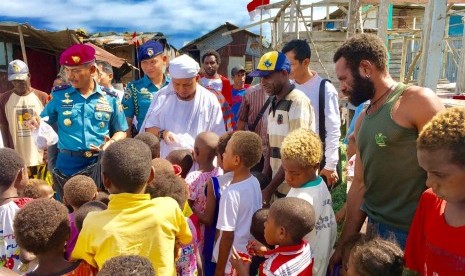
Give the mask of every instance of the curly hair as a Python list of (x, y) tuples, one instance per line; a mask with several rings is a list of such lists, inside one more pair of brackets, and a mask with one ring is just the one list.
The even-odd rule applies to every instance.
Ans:
[(235, 132), (227, 132), (225, 133), (219, 137), (218, 145), (217, 146), (216, 151), (218, 155), (222, 156), (222, 155), (225, 151), (227, 145), (229, 141), (234, 133)]
[(361, 275), (372, 276), (385, 275), (389, 276), (402, 275), (404, 264), (404, 254), (402, 250), (395, 242), (382, 239), (378, 237), (372, 239), (367, 241), (361, 241), (353, 247), (350, 257), (349, 266), (353, 265), (356, 271)]
[(64, 205), (53, 199), (37, 199), (29, 203), (19, 210), (14, 219), (14, 232), (18, 245), (22, 248), (37, 255), (49, 252), (58, 248), (63, 247), (70, 234), (70, 223), (67, 209)]
[(21, 192), (21, 196), (24, 197), (35, 199), (38, 199), (42, 197), (41, 191), (37, 185), (29, 183), (29, 184), (24, 186), (23, 190)]
[(201, 59), (203, 64), (205, 59), (205, 58), (209, 56), (215, 56), (215, 57), (217, 64), (220, 64), (221, 62), (221, 58), (218, 52), (212, 49), (209, 50), (203, 54)]
[(309, 167), (313, 167), (317, 166), (320, 162), (322, 158), (323, 154), (323, 149), (321, 141), (318, 135), (316, 135), (313, 131), (306, 129), (301, 128), (293, 131), (286, 136), (283, 141), (281, 147), (280, 151), (281, 155), (281, 159), (292, 160), (298, 162), (302, 166), (306, 168)]
[(148, 258), (142, 256), (136, 255), (127, 255), (125, 256), (120, 256), (114, 257), (105, 262), (100, 270), (97, 275), (100, 276), (155, 276), (155, 272), (151, 262)]
[(143, 132), (145, 133), (140, 133), (135, 136), (134, 139), (137, 139), (147, 144), (151, 150), (152, 155), (152, 159), (161, 157), (160, 156), (160, 142), (158, 138), (153, 134), (149, 132)]
[(281, 198), (274, 201), (270, 208), (268, 216), (273, 218), (276, 224), (276, 225), (284, 227), (289, 234), (293, 242), (296, 243), (300, 242), (302, 238), (313, 230), (315, 225), (315, 214), (313, 206), (310, 203), (303, 199), (291, 197), (287, 197), (285, 198)]
[(65, 184), (63, 188), (64, 197), (66, 201), (66, 203), (76, 208), (78, 208), (87, 202), (93, 200), (97, 192), (97, 188), (95, 183), (93, 179), (87, 176), (81, 175), (77, 175), (70, 178)]
[(177, 201), (181, 209), (183, 209), (183, 207), (188, 198), (188, 191), (187, 184), (183, 178), (177, 176), (170, 172), (164, 171), (160, 171), (153, 181), (148, 185), (146, 189), (146, 193), (150, 194), (151, 198), (164, 197), (171, 197)]
[(371, 34), (364, 33), (360, 34), (356, 34), (345, 41), (336, 51), (333, 58), (334, 64), (342, 57), (346, 60), (347, 64), (352, 71), (353, 72), (357, 71), (362, 60), (367, 60), (373, 63), (377, 69), (383, 72), (387, 71), (387, 62), (388, 56), (386, 47), (383, 41), (378, 36)]
[(16, 178), (20, 169), (25, 168), (25, 164), (24, 161), (21, 157), (15, 150), (8, 148), (0, 148), (0, 188), (7, 188), (12, 185)]
[(238, 155), (246, 168), (251, 168), (259, 162), (261, 158), (262, 154), (262, 143), (261, 139), (259, 135), (253, 132), (247, 131), (237, 131), (233, 133), (233, 134), (228, 144), (231, 144), (231, 147), (233, 154)]
[(84, 204), (80, 207), (74, 212), (74, 222), (79, 232), (81, 231), (83, 224), (84, 220), (89, 213), (91, 212), (98, 211), (102, 211), (107, 209), (107, 205), (104, 203), (100, 201), (91, 201)]
[(433, 151), (440, 150), (447, 150), (452, 153), (451, 162), (465, 168), (465, 108), (455, 107), (457, 108), (449, 108), (435, 115), (422, 129), (417, 140), (417, 150), (424, 150)]
[(119, 188), (123, 192), (132, 193), (139, 190), (145, 186), (150, 176), (152, 168), (151, 160), (152, 161), (150, 148), (142, 141), (130, 138), (127, 138), (113, 143), (104, 151), (101, 163), (102, 171), (103, 174), (108, 177), (112, 184)]
[(49, 186), (45, 180), (41, 179), (29, 179), (27, 184), (23, 189), (21, 193), (22, 196), (34, 199), (42, 198), (46, 198), (50, 195), (47, 192), (53, 191), (51, 187)]

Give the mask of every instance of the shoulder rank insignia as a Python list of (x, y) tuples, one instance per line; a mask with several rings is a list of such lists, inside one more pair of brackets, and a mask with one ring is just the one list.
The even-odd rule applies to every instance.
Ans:
[(108, 95), (113, 97), (117, 97), (118, 96), (117, 93), (108, 88), (101, 86), (102, 91), (106, 93)]
[(52, 88), (52, 92), (56, 92), (62, 90), (69, 89), (67, 88), (73, 87), (69, 84), (66, 84), (62, 85), (56, 86)]

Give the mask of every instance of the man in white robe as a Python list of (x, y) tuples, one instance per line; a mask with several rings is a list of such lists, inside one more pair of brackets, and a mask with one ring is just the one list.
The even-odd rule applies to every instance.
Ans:
[(172, 79), (170, 84), (159, 91), (155, 96), (151, 104), (141, 129), (154, 134), (161, 140), (161, 157), (164, 158), (173, 150), (182, 148), (193, 149), (196, 136), (202, 132), (211, 131), (221, 135), (225, 132), (222, 112), (221, 107), (216, 98), (212, 93), (201, 86), (197, 82), (199, 78), (198, 74), (200, 67), (196, 61), (186, 55), (182, 55), (170, 61), (169, 70)]

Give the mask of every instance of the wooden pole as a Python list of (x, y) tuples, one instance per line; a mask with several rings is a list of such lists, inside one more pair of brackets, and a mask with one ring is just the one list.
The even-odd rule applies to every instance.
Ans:
[(20, 37), (20, 42), (21, 48), (23, 59), (24, 63), (25, 62), (27, 66), (28, 64), (26, 50), (25, 46), (23, 33), (22, 30), (22, 25), (18, 25), (18, 30)]
[(399, 80), (400, 82), (404, 82), (405, 78), (406, 64), (406, 60), (408, 48), (408, 44), (410, 43), (410, 39), (409, 41), (405, 35), (403, 38), (402, 50), (401, 59), (401, 63)]
[(390, 0), (381, 0), (378, 9), (378, 23), (377, 21), (378, 29), (378, 36), (382, 39), (384, 43), (387, 43), (388, 35), (388, 20), (389, 12)]
[[(461, 94), (465, 92), (465, 51), (463, 50), (462, 50), (460, 55), (460, 59), (458, 68), (457, 72), (456, 91), (457, 95)], [(464, 27), (464, 32), (462, 38), (462, 42), (463, 48), (465, 45), (465, 29)], [(465, 26), (465, 17), (462, 17), (462, 21)]]
[(441, 69), (443, 52), (442, 51), (442, 44), (444, 39), (445, 29), (446, 13), (447, 5), (446, 1), (429, 1), (425, 13), (424, 27), (422, 41), (422, 47), (423, 51), (421, 59), (420, 73), (418, 79), (419, 85), (429, 88), (436, 91)]
[(348, 20), (347, 37), (352, 37), (355, 33), (356, 35), (359, 18), (359, 12), (361, 4), (361, 0), (352, 0), (350, 1), (349, 2), (349, 11)]
[[(259, 40), (260, 38), (259, 45), (259, 52), (260, 58), (263, 54), (263, 40), (262, 36), (263, 32), (263, 26), (262, 28), (263, 22), (263, 8), (260, 8), (260, 35)], [(264, 0), (262, 0), (261, 5), (262, 7), (264, 3)]]

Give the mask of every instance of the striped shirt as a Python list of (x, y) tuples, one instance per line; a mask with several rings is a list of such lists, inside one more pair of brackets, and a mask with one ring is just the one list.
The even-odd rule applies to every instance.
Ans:
[[(252, 126), (256, 119), (258, 114), (264, 105), (268, 97), (268, 96), (263, 90), (261, 85), (257, 84), (247, 89), (246, 93), (243, 98), (242, 102), (237, 119), (246, 123), (247, 127)], [(267, 125), (267, 121), (266, 116), (262, 116), (262, 117), (257, 124), (254, 131), (256, 133), (262, 138), (262, 146), (264, 151), (263, 156), (267, 156), (269, 146), (268, 141)], [(268, 107), (264, 114), (268, 114), (269, 107)], [(267, 161), (265, 165), (269, 164)]]
[[(281, 167), (281, 161), (280, 150), (282, 142), (287, 135), (294, 130), (301, 128), (311, 129), (311, 130), (315, 131), (315, 117), (313, 108), (307, 96), (302, 92), (294, 88), (282, 99), (278, 101), (276, 97), (272, 100), (268, 118), (268, 132), (270, 148), (270, 163), (272, 170), (273, 178)], [(282, 183), (277, 189), (278, 192), (286, 195), (290, 188), (286, 183)]]
[(264, 254), (267, 260), (260, 265), (259, 276), (268, 276), (272, 275), (289, 276), (312, 276), (313, 259), (310, 246), (305, 240), (300, 243), (301, 244), (289, 246), (279, 246), (273, 250), (268, 251)]

